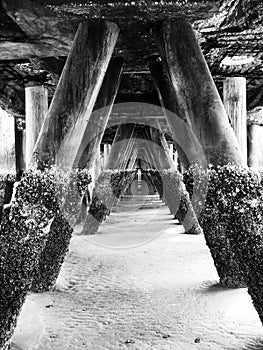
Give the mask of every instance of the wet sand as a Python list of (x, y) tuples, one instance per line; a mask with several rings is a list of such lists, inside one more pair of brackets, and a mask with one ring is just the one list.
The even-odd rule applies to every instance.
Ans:
[(217, 274), (203, 236), (185, 235), (182, 227), (173, 220), (167, 208), (144, 209), (134, 206), (131, 211), (113, 213), (101, 227), (97, 236), (83, 236), (75, 234), (54, 291), (41, 294), (30, 294), (23, 308), (13, 340), (13, 349), (32, 350), (64, 350), (68, 349), (89, 350), (119, 349), (148, 350), (190, 350), (194, 349), (211, 350), (263, 350), (263, 329), (246, 289), (226, 289), (219, 286)]

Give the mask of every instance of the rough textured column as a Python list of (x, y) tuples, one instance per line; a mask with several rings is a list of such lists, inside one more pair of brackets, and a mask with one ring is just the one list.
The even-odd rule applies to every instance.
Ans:
[(16, 165), (16, 169), (17, 179), (19, 180), (25, 170), (25, 131), (24, 120), (20, 118), (14, 118), (15, 138), (15, 149)]
[(150, 152), (156, 160), (156, 162), (159, 166), (159, 170), (170, 169), (174, 169), (174, 164), (172, 160), (172, 158), (170, 158), (168, 145), (161, 131), (157, 128), (150, 126), (145, 126), (145, 139), (148, 140), (149, 146), (148, 148)]
[(26, 117), (26, 149), (25, 156), (26, 168), (29, 168), (30, 164), (32, 160), (32, 153), (36, 142), (38, 137), (46, 115), (48, 108), (48, 90), (43, 86), (35, 86), (31, 87), (25, 87), (25, 95)]
[(248, 166), (258, 168), (262, 168), (263, 166), (263, 125), (252, 124), (248, 126)]
[(224, 105), (232, 127), (234, 131), (242, 151), (244, 158), (247, 159), (247, 117), (246, 94), (246, 79), (242, 77), (232, 77), (224, 79), (223, 88), (223, 95)]
[(159, 161), (159, 157), (156, 157), (156, 154), (153, 154), (152, 150), (150, 146), (149, 142), (145, 141), (143, 145), (143, 149), (141, 150), (140, 151), (140, 158), (144, 160), (152, 169), (158, 169), (158, 170), (162, 169), (162, 166)]
[[(163, 188), (165, 189), (165, 197), (169, 205), (170, 210), (178, 218), (180, 223), (184, 226), (186, 233), (197, 234), (201, 233), (202, 231), (200, 227), (189, 197), (182, 179), (177, 170), (172, 159), (169, 155), (169, 151), (167, 141), (159, 129), (152, 127), (145, 127), (145, 135), (147, 139), (153, 143), (146, 142), (146, 149), (157, 165), (157, 169), (161, 171), (163, 184)], [(171, 177), (178, 178), (174, 183), (170, 181)], [(164, 170), (173, 170), (173, 172), (166, 173)]]
[(165, 115), (172, 134), (173, 140), (174, 140), (180, 161), (186, 169), (191, 163), (198, 163), (205, 164), (206, 162), (204, 151), (192, 129), (191, 123), (188, 117), (184, 119), (179, 112), (179, 108), (174, 87), (169, 76), (169, 74), (165, 66), (158, 56), (152, 56), (149, 60), (149, 68), (155, 84), (163, 110), (164, 115)]
[[(135, 128), (134, 124), (130, 123), (132, 124), (120, 124), (116, 132), (109, 156), (106, 166), (107, 169), (119, 169), (123, 167), (123, 156), (127, 151), (131, 144), (131, 141), (134, 137), (134, 132)], [(128, 157), (127, 160), (128, 162)]]
[(129, 139), (126, 149), (124, 151), (120, 160), (120, 167), (119, 169), (125, 170), (127, 167), (132, 154), (132, 152), (135, 146), (135, 138), (133, 134)]
[[(130, 138), (127, 140), (123, 141), (121, 141), (125, 143), (121, 146), (123, 151), (120, 157), (119, 159), (118, 157), (118, 169), (123, 170), (124, 170), (127, 168), (132, 152), (135, 145), (135, 141), (134, 134), (132, 134)], [(114, 144), (113, 142), (113, 145), (115, 148)], [(117, 147), (118, 147), (117, 143), (116, 146)]]
[(98, 20), (90, 20), (79, 25), (74, 41), (73, 45), (66, 62), (50, 107), (34, 151), (40, 160), (40, 163), (57, 163), (66, 170), (70, 170), (79, 156), (79, 152), (88, 121), (91, 115), (109, 63), (119, 32), (117, 25), (106, 21)]
[(139, 144), (135, 143), (133, 149), (131, 153), (130, 158), (127, 165), (127, 169), (129, 170), (133, 170), (134, 168), (135, 163), (138, 155), (138, 145)]
[(1, 168), (0, 172), (3, 173), (15, 173), (15, 147), (14, 122), (14, 118), (9, 116), (3, 111), (0, 110), (0, 160)]
[(246, 164), (233, 130), (230, 125), (227, 115), (214, 82), (191, 25), (183, 19), (173, 19), (165, 22), (156, 26), (153, 31), (160, 53), (169, 75), (175, 93), (174, 95), (177, 105), (176, 111), (182, 120), (190, 122), (192, 129), (198, 140), (203, 147), (208, 162), (212, 164), (224, 164), (231, 162), (238, 164)]
[[(75, 161), (75, 166), (88, 169), (92, 167), (96, 156), (95, 150), (99, 148), (105, 131), (118, 90), (122, 75), (123, 69), (123, 59), (116, 57), (118, 58), (111, 59), (98, 96), (92, 113), (87, 123), (85, 133), (78, 153), (79, 155)], [(78, 160), (79, 156), (81, 160)]]

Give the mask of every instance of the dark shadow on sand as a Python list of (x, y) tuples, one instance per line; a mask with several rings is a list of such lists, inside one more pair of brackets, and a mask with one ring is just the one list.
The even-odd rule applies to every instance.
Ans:
[(250, 340), (244, 347), (237, 349), (233, 349), (236, 350), (263, 350), (263, 335), (262, 338), (255, 338), (255, 340)]
[(199, 288), (199, 290), (200, 292), (205, 294), (223, 292), (231, 291), (236, 290), (241, 288), (231, 288), (222, 286), (218, 281), (214, 280), (215, 281), (205, 281)]

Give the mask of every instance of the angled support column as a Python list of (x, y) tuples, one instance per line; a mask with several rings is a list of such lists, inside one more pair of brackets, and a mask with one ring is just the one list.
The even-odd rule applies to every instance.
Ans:
[(130, 138), (125, 151), (123, 153), (120, 162), (120, 169), (125, 170), (127, 168), (130, 158), (132, 154), (132, 152), (135, 146), (135, 139), (134, 135)]
[[(122, 167), (123, 167), (123, 160), (124, 162), (123, 156), (129, 147), (130, 147), (131, 141), (134, 137), (135, 125), (133, 124), (120, 124), (118, 127), (111, 149), (109, 156), (108, 161), (106, 165), (106, 169), (118, 169)], [(128, 157), (127, 160), (128, 162)]]
[[(163, 60), (167, 70), (175, 92), (175, 96), (178, 106), (178, 113), (182, 119), (188, 119), (191, 123), (191, 127), (199, 142), (203, 147), (207, 162), (213, 165), (224, 165), (230, 163), (240, 166), (245, 166), (246, 162), (235, 134), (229, 122), (228, 117), (215, 85), (208, 67), (191, 25), (182, 19), (170, 20), (155, 28), (155, 37)], [(210, 250), (216, 266), (221, 282), (230, 286), (243, 286), (243, 277), (235, 258), (235, 253), (231, 246), (228, 236), (228, 227), (224, 220), (218, 219), (220, 215), (205, 216), (206, 224), (203, 225), (206, 242)], [(213, 223), (215, 229), (211, 229), (211, 223)], [(219, 220), (218, 225), (216, 220)]]
[[(169, 205), (171, 212), (174, 205), (171, 203), (177, 201), (178, 203), (176, 210), (177, 211), (172, 213), (178, 218), (180, 223), (184, 226), (186, 233), (194, 234), (198, 234), (202, 232), (200, 227), (198, 221), (188, 194), (180, 174), (177, 171), (173, 161), (170, 157), (167, 143), (166, 139), (162, 135), (159, 129), (150, 126), (148, 131), (146, 128), (146, 138), (150, 133), (151, 137), (148, 139), (153, 141), (151, 144), (147, 142), (146, 148), (148, 153), (152, 156), (158, 167), (157, 169), (161, 171), (161, 175), (163, 180), (163, 185), (165, 197)], [(177, 181), (173, 184), (173, 188), (169, 188), (169, 184), (167, 181), (167, 174), (162, 170), (173, 170), (173, 175), (176, 175)], [(171, 193), (173, 193), (173, 198), (171, 198)], [(168, 174), (168, 178), (170, 177)]]
[(246, 94), (246, 79), (242, 77), (232, 77), (224, 79), (223, 88), (223, 95), (224, 105), (232, 127), (234, 131), (242, 151), (245, 161), (247, 158), (247, 117)]
[(145, 137), (148, 141), (149, 145), (149, 150), (152, 154), (155, 159), (156, 159), (156, 163), (159, 164), (159, 170), (170, 169), (174, 169), (174, 164), (172, 160), (169, 155), (168, 145), (167, 144), (166, 140), (162, 138), (162, 133), (158, 128), (150, 126), (145, 126)]
[(139, 144), (135, 143), (132, 151), (131, 154), (130, 158), (127, 165), (127, 170), (133, 170), (134, 168), (135, 163), (138, 155), (138, 145)]
[[(101, 195), (96, 192), (97, 187), (104, 186), (110, 191), (111, 187), (112, 173), (110, 173), (105, 176), (99, 177), (94, 189), (91, 205), (89, 209), (88, 215), (85, 221), (83, 229), (83, 233), (88, 234), (92, 234), (96, 233), (101, 223), (111, 211), (112, 207), (117, 201), (119, 198), (115, 197), (115, 195), (113, 191), (102, 198), (97, 198)], [(117, 130), (111, 149), (108, 160), (106, 165), (105, 170), (121, 170), (126, 169), (132, 147), (134, 132), (135, 127), (134, 124), (120, 124)], [(97, 210), (97, 205), (101, 206), (101, 210)]]
[(179, 108), (174, 87), (169, 76), (169, 74), (165, 66), (159, 57), (154, 56), (149, 59), (149, 68), (157, 91), (164, 115), (165, 115), (175, 143), (179, 158), (186, 169), (191, 163), (198, 163), (205, 164), (206, 162), (203, 150), (193, 131), (189, 118), (184, 118), (179, 112)]
[(42, 126), (45, 119), (46, 114), (48, 110), (48, 90), (43, 86), (35, 86), (31, 87), (25, 87), (25, 98), (26, 114), (25, 118), (26, 122), (26, 148), (25, 155), (26, 169), (28, 169), (32, 160), (32, 155), (34, 147), (40, 132)]
[(66, 170), (71, 170), (76, 161), (80, 155), (79, 153), (86, 127), (91, 115), (109, 63), (117, 38), (119, 31), (117, 25), (106, 21), (95, 21), (91, 20), (80, 24), (76, 33), (73, 45), (66, 62), (50, 107), (36, 145), (34, 150), (40, 166), (44, 163), (56, 163)]
[(147, 142), (148, 143), (144, 144), (144, 153), (146, 161), (148, 161), (152, 168), (153, 168), (160, 171), (164, 169), (163, 166), (163, 165), (160, 161), (160, 159), (154, 151), (153, 153), (153, 150), (149, 143)]
[(93, 151), (100, 147), (100, 144), (107, 125), (118, 90), (122, 75), (123, 69), (123, 59), (116, 57), (118, 58), (112, 58), (110, 62), (106, 73), (98, 96), (92, 113), (87, 123), (85, 133), (75, 162), (75, 166), (79, 166), (80, 168), (84, 168), (90, 169), (93, 165), (96, 152)]
[(169, 162), (171, 162), (171, 167), (172, 169), (176, 169), (176, 164), (174, 163), (173, 154), (173, 144), (168, 145), (168, 143), (165, 137), (164, 133), (161, 133), (161, 141), (163, 146), (166, 151), (167, 157), (169, 158)]
[(194, 134), (202, 146), (208, 162), (215, 165), (231, 162), (237, 164), (244, 165), (245, 161), (233, 130), (230, 125), (227, 115), (214, 82), (191, 25), (183, 19), (173, 19), (165, 22), (155, 27), (154, 32), (155, 39), (165, 66), (168, 72), (174, 91), (174, 98), (177, 104), (177, 113), (181, 119), (190, 122)]

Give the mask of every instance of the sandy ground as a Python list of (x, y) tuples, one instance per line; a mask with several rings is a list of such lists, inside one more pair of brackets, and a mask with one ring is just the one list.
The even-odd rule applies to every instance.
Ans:
[(70, 248), (54, 291), (46, 293), (29, 295), (22, 311), (16, 331), (13, 337), (13, 349), (34, 350), (58, 350), (75, 349), (102, 350), (106, 349), (169, 350), (213, 349), (258, 350), (263, 349), (263, 329), (246, 289), (229, 290), (219, 287), (217, 275), (203, 236), (191, 236), (183, 234), (183, 228), (175, 223), (165, 206), (155, 209), (142, 209), (134, 207), (130, 212), (113, 213), (102, 226), (98, 235), (92, 237), (76, 235), (72, 238)]

